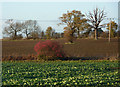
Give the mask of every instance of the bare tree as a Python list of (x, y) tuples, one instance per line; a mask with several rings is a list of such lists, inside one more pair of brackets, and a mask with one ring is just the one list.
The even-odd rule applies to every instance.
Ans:
[(31, 31), (32, 31), (33, 27), (32, 29), (32, 20), (28, 20), (24, 22), (23, 23), (23, 33), (25, 33), (27, 40), (29, 36)]
[(91, 12), (89, 12), (88, 16), (87, 14), (88, 19), (91, 23), (92, 28), (94, 28), (95, 32), (95, 40), (99, 39), (98, 38), (98, 29), (102, 27), (100, 24), (104, 19), (106, 16), (105, 12), (103, 11), (105, 10), (101, 10), (97, 8), (96, 7), (93, 11), (93, 13)]
[(36, 20), (28, 20), (24, 22), (23, 22), (22, 26), (23, 24), (23, 33), (25, 33), (27, 40), (30, 36), (31, 37), (34, 39), (39, 38), (40, 32), (40, 26), (38, 25)]
[(33, 28), (30, 34), (33, 39), (35, 39), (40, 38), (41, 30), (41, 28), (38, 24), (36, 20), (34, 20), (32, 24), (33, 26)]
[(6, 24), (7, 24), (5, 28), (3, 30), (3, 34), (6, 35), (10, 35), (8, 36), (13, 38), (11, 39), (17, 39), (18, 33), (22, 31), (22, 27), (21, 29), (22, 23), (20, 22), (16, 22), (12, 19), (8, 20), (7, 19)]

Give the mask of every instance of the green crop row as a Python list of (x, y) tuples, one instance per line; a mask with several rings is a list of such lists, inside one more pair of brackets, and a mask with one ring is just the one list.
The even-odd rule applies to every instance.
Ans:
[(119, 82), (118, 73), (118, 62), (105, 61), (101, 62), (95, 62), (83, 61), (85, 62), (77, 61), (67, 61), (61, 62), (63, 61), (52, 62), (53, 61), (49, 62), (12, 62), (3, 62), (2, 65), (2, 84), (5, 85), (60, 85), (75, 86), (73, 85), (84, 86), (120, 86)]

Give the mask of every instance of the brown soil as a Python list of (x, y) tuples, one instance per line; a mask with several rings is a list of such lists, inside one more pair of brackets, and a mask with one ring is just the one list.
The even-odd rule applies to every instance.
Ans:
[[(118, 39), (112, 39), (110, 43), (109, 43), (107, 39), (101, 39), (97, 40), (89, 39), (76, 39), (74, 42), (74, 44), (65, 44), (66, 41), (63, 39), (58, 39), (55, 41), (61, 42), (59, 43), (63, 45), (63, 47), (64, 51), (67, 57), (78, 57), (76, 58), (83, 57), (88, 57), (86, 58), (95, 57), (114, 57), (118, 56), (118, 45), (120, 42), (118, 42)], [(25, 40), (21, 41), (2, 41), (2, 58), (7, 58), (11, 56), (13, 57), (17, 56), (15, 57), (26, 57), (28, 56), (32, 58), (31, 55), (33, 56), (37, 55), (36, 54), (34, 50), (34, 45), (38, 42), (40, 41), (38, 40)]]

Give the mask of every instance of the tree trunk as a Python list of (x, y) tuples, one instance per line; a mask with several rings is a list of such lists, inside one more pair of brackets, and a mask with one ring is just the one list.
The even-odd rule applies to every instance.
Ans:
[(109, 24), (109, 43), (111, 39), (111, 21)]
[(80, 33), (79, 32), (80, 32), (78, 27), (78, 32), (77, 31), (78, 35), (78, 38), (80, 38)]
[(71, 28), (72, 32), (70, 32), (70, 36), (68, 37), (68, 41), (71, 43), (73, 43), (74, 33), (75, 32), (74, 28)]
[(96, 28), (95, 31), (95, 40), (98, 40), (98, 32)]
[(15, 32), (13, 33), (15, 33), (13, 38), (16, 39), (17, 39), (17, 31), (15, 29)]
[(26, 36), (28, 40), (28, 34), (26, 29), (26, 33), (25, 31), (26, 35)]
[(26, 34), (27, 39), (29, 39), (28, 34)]

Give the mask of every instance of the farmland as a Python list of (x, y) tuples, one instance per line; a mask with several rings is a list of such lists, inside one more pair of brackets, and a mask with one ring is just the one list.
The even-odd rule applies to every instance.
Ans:
[(75, 85), (82, 86), (120, 86), (119, 82), (118, 73), (118, 61), (102, 61), (98, 60), (100, 61), (57, 61), (43, 62), (31, 61), (27, 62), (21, 61), (16, 62), (4, 61), (2, 64), (2, 82), (3, 80), (2, 84), (5, 85), (54, 85), (71, 86)]
[[(76, 39), (74, 42), (74, 44), (65, 44), (66, 41), (63, 39), (59, 39), (55, 40), (57, 41), (64, 46), (63, 47), (65, 53), (67, 57), (74, 57), (72, 58), (79, 57), (77, 58), (82, 57), (116, 57), (118, 53), (118, 43), (119, 45), (118, 39), (112, 39), (110, 44), (107, 39), (100, 39), (96, 41), (97, 40), (89, 39)], [(19, 41), (2, 41), (2, 55), (4, 59), (8, 58), (10, 56), (14, 57), (17, 56), (22, 57), (20, 56), (24, 57), (30, 55), (36, 55), (35, 50), (34, 52), (34, 47), (36, 43), (40, 41), (41, 40), (21, 40)]]
[[(56, 39), (59, 43), (63, 45), (63, 49), (68, 59), (67, 61), (58, 60), (54, 61), (45, 61), (37, 60), (34, 58), (36, 54), (34, 50), (34, 47), (36, 43), (40, 41), (41, 40), (22, 40), (6, 41), (2, 41), (2, 60), (4, 60), (2, 63), (2, 85), (52, 85), (72, 86), (104, 86), (120, 86), (119, 82), (118, 71), (119, 70), (118, 61), (116, 58), (118, 51), (118, 45), (119, 43), (117, 39), (112, 39), (110, 43), (109, 43), (107, 39), (100, 39), (96, 41), (97, 40), (89, 39), (76, 39), (73, 44), (65, 44), (66, 41), (63, 39)], [(95, 60), (94, 57), (96, 58), (100, 57), (105, 58), (111, 57), (114, 59), (112, 60)], [(82, 60), (72, 61), (76, 58), (82, 58), (86, 60)], [(7, 61), (15, 58), (16, 56), (18, 61), (15, 60), (11, 61)], [(93, 60), (87, 60), (90, 59), (93, 58)], [(32, 60), (32, 55), (34, 55)], [(27, 59), (22, 59), (22, 58), (26, 58)]]
[(120, 42), (120, 22), (119, 15), (115, 15), (119, 13), (118, 10), (120, 3), (116, 2), (112, 3), (94, 2), (71, 2), (67, 1), (63, 2), (53, 2), (34, 2), (33, 3), (23, 2), (18, 3), (14, 2), (11, 3), (7, 2), (0, 4), (2, 7), (2, 17), (0, 20), (2, 24), (1, 26), (0, 43), (1, 50), (0, 52), (1, 59), (0, 57), (1, 63), (0, 61), (1, 66), (0, 70), (1, 76), (0, 81), (0, 85), (4, 87), (9, 86), (16, 87), (20, 86), (21, 87), (27, 86), (28, 87), (35, 86), (42, 87), (46, 86), (74, 87), (120, 87), (119, 71), (120, 67), (119, 66), (120, 50), (119, 46)]

